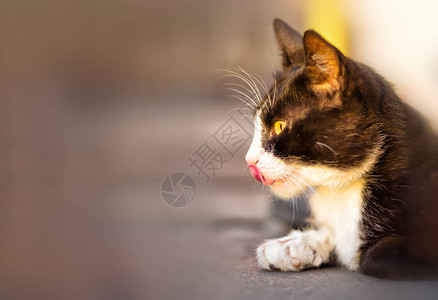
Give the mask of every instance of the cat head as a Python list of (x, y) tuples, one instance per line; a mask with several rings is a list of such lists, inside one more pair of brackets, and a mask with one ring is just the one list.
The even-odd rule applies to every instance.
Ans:
[(258, 104), (255, 110), (255, 131), (253, 140), (246, 156), (246, 160), (254, 178), (270, 186), (275, 195), (282, 198), (290, 198), (297, 195), (309, 187), (323, 185), (334, 187), (345, 186), (360, 179), (373, 167), (380, 152), (383, 138), (379, 128), (378, 110), (368, 99), (378, 97), (379, 91), (371, 70), (347, 58), (334, 46), (313, 30), (307, 30), (303, 37), (281, 20), (276, 19), (273, 24), (277, 41), (281, 51), (283, 66), (282, 71), (276, 75), (274, 85)]

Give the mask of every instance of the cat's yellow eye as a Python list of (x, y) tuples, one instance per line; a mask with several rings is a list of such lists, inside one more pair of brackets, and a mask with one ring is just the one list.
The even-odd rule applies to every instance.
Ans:
[(286, 127), (287, 123), (283, 121), (277, 121), (276, 123), (275, 121), (274, 128), (275, 134), (277, 134), (277, 135), (281, 133), (284, 129)]

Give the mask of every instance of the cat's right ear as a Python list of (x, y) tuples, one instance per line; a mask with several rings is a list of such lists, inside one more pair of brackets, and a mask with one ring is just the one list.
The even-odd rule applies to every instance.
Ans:
[(314, 91), (326, 94), (334, 95), (342, 86), (345, 79), (343, 73), (343, 56), (341, 52), (315, 31), (311, 30), (307, 30), (304, 35), (304, 45), (306, 56), (306, 61), (305, 72), (307, 76), (312, 84)]
[(278, 44), (280, 48), (283, 59), (283, 67), (286, 68), (298, 63), (299, 64), (305, 62), (305, 54), (303, 44), (303, 36), (298, 33), (283, 21), (277, 18), (273, 21), (273, 27)]

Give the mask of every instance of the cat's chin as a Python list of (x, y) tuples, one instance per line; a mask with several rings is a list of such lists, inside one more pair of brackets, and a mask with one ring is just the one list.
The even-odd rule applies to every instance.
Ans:
[(303, 193), (306, 190), (301, 186), (300, 186), (293, 184), (287, 183), (281, 180), (276, 180), (271, 186), (270, 184), (271, 191), (275, 196), (284, 200), (288, 200), (296, 197)]

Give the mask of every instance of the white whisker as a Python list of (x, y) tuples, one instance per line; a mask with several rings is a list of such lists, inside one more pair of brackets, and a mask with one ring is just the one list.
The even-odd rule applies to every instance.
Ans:
[(252, 98), (243, 92), (239, 90), (232, 88), (228, 88), (228, 90), (235, 92), (241, 95), (247, 99), (252, 103), (255, 105), (257, 105)]
[(231, 98), (234, 98), (239, 100), (245, 104), (250, 108), (253, 110), (257, 109), (256, 108), (255, 106), (254, 108), (254, 105), (243, 98), (237, 95), (230, 95)]
[[(296, 174), (292, 172), (288, 171), (283, 171), (281, 177), (282, 175), (282, 179), (284, 180), (291, 177), (300, 182), (305, 186), (312, 192), (312, 197), (313, 195), (316, 197), (320, 199), (321, 199), (318, 193), (312, 186), (308, 184)], [(307, 194), (305, 195), (307, 200), (310, 200)], [(301, 176), (306, 176), (303, 174), (301, 174)], [(283, 178), (283, 176), (286, 176), (286, 178)]]
[(224, 75), (226, 76), (224, 77), (232, 77), (237, 78), (241, 80), (246, 83), (251, 90), (252, 90), (252, 94), (256, 97), (258, 102), (260, 103), (262, 99), (257, 87), (253, 85), (252, 81), (249, 80), (243, 76), (243, 75), (231, 70), (224, 70), (231, 74)]
[(257, 97), (257, 95), (253, 95), (255, 94), (249, 89), (245, 86), (235, 83), (226, 83), (228, 84), (224, 84), (224, 86), (235, 86), (240, 87), (247, 91), (251, 96), (256, 97)]
[(256, 91), (258, 96), (259, 101), (261, 102), (263, 98), (261, 94), (257, 84), (254, 80), (252, 75), (247, 72), (241, 67), (239, 65), (239, 67), (235, 69), (240, 71), (245, 75), (246, 75), (249, 81), (251, 81), (252, 85)]
[(333, 148), (324, 143), (318, 142), (315, 143), (320, 146), (322, 150), (322, 147), (324, 147), (328, 149), (332, 152), (334, 156), (337, 156), (338, 154)]
[(274, 79), (274, 88), (273, 99), (271, 103), (271, 108), (272, 108), (275, 101), (275, 100), (277, 93), (277, 87), (276, 72), (275, 68), (270, 55), (267, 49), (266, 48), (266, 52), (272, 68)]
[(261, 100), (262, 99), (263, 99), (260, 92), (258, 88), (258, 86), (255, 81), (257, 81), (260, 86), (264, 89), (265, 93), (270, 100), (270, 96), (268, 92), (266, 84), (262, 84), (262, 82), (255, 76), (251, 74), (246, 71), (241, 67), (239, 67), (241, 72), (242, 72), (247, 75), (250, 80), (251, 80), (255, 87), (257, 87), (257, 90)]

